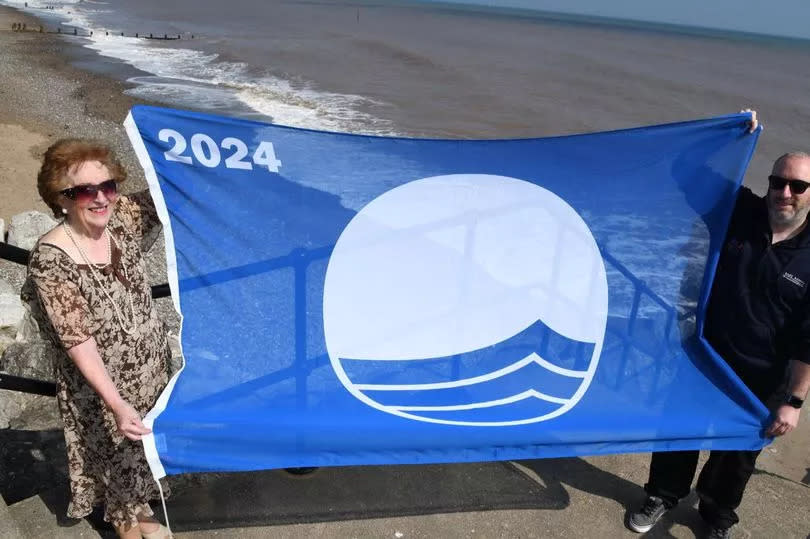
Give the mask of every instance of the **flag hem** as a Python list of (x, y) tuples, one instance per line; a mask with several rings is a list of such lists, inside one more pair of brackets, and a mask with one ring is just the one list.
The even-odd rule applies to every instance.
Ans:
[(180, 369), (173, 375), (159, 396), (154, 406), (143, 419), (144, 425), (152, 431), (142, 438), (146, 459), (155, 481), (167, 475), (157, 449), (157, 440), (153, 429), (155, 420), (164, 411), (176, 383), (185, 366), (185, 357), (182, 351), (182, 338), (183, 316), (181, 311), (177, 268), (173, 237), (170, 219), (154, 167), (131, 111), (130, 110), (123, 124), (137, 158), (144, 172), (150, 193), (159, 219), (163, 227), (165, 243), (165, 253), (168, 283), (170, 288), (172, 302), (176, 311), (180, 317), (180, 334), (178, 340), (182, 361)]

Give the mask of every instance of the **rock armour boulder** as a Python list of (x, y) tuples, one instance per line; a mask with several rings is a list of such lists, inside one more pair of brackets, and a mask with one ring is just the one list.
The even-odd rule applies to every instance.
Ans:
[(38, 239), (44, 234), (58, 224), (56, 220), (44, 213), (32, 210), (21, 213), (12, 217), (8, 228), (8, 244), (16, 246), (28, 250), (32, 249)]

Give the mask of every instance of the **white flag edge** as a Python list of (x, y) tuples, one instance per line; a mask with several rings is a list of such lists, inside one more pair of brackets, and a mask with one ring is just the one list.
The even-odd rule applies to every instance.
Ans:
[[(186, 364), (184, 355), (182, 351), (182, 338), (183, 316), (180, 305), (178, 277), (173, 235), (168, 211), (153, 164), (130, 110), (123, 124), (137, 158), (144, 172), (148, 187), (164, 232), (166, 265), (168, 282), (174, 307), (180, 318), (180, 328), (179, 343), (182, 360), (181, 368), (172, 376), (167, 385), (159, 396), (154, 406), (143, 419), (144, 425), (151, 430), (157, 417), (164, 411), (176, 383)], [(142, 438), (146, 459), (153, 476), (156, 481), (167, 475), (159, 456), (155, 433), (152, 432)]]

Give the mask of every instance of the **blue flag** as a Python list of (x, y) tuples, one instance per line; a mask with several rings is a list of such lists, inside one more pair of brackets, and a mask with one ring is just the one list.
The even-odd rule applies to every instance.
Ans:
[(164, 225), (172, 297), (182, 318), (183, 369), (174, 377), (145, 422), (155, 431), (144, 443), (155, 476), (197, 471), (232, 471), (305, 466), (476, 461), (684, 449), (756, 449), (768, 442), (761, 434), (769, 413), (702, 338), (703, 316), (720, 247), (741, 181), (759, 133), (747, 134), (748, 114), (588, 135), (522, 140), (417, 140), (320, 132), (138, 105), (125, 122)]

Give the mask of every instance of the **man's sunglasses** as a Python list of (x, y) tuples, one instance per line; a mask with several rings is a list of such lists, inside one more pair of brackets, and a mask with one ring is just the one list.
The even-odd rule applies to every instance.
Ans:
[(769, 183), (769, 188), (778, 191), (782, 191), (786, 185), (788, 185), (792, 194), (803, 194), (810, 186), (810, 182), (806, 182), (801, 180), (783, 178), (776, 175), (771, 175), (768, 177)]
[(80, 204), (88, 204), (95, 200), (99, 191), (103, 193), (106, 198), (111, 199), (115, 197), (118, 192), (117, 183), (115, 179), (110, 179), (95, 185), (79, 185), (60, 191), (61, 194), (74, 201)]

